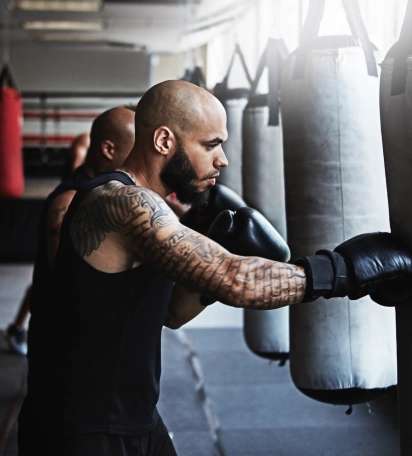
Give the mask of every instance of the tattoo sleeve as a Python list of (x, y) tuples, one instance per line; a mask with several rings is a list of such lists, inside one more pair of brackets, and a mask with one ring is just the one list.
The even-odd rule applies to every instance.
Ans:
[(232, 254), (213, 241), (180, 224), (164, 200), (153, 192), (143, 187), (125, 186), (115, 183), (109, 183), (95, 189), (87, 195), (79, 207), (70, 227), (70, 233), (75, 247), (82, 257), (89, 255), (98, 248), (108, 232), (117, 231), (130, 239), (133, 251), (141, 258), (159, 269), (172, 280), (183, 285), (189, 290), (201, 292), (231, 306), (261, 309), (269, 309), (297, 303), (303, 298), (306, 280), (303, 269), (297, 266), (275, 262), (256, 257), (241, 257)]

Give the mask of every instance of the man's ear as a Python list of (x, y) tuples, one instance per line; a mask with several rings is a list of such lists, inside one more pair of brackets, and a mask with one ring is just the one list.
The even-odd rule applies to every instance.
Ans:
[(113, 142), (109, 140), (105, 140), (101, 142), (101, 150), (103, 154), (108, 160), (112, 161), (113, 159), (114, 154), (115, 150), (115, 146)]
[(155, 150), (163, 156), (167, 156), (174, 151), (177, 145), (177, 139), (173, 132), (169, 128), (165, 126), (161, 126), (155, 130), (153, 138), (153, 142)]

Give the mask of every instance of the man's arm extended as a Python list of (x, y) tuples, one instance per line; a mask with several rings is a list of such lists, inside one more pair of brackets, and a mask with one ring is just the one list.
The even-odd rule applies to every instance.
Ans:
[(50, 269), (53, 266), (59, 242), (60, 230), (63, 219), (75, 194), (75, 190), (69, 190), (57, 196), (52, 202), (47, 212), (47, 258)]
[(176, 217), (162, 198), (152, 191), (142, 187), (126, 186), (115, 183), (109, 183), (92, 191), (81, 204), (71, 225), (71, 235), (75, 246), (81, 256), (87, 256), (97, 249), (107, 233), (114, 231), (123, 234), (134, 253), (144, 261), (153, 265), (175, 282), (184, 286), (187, 290), (204, 294), (234, 307), (245, 307), (259, 309), (272, 309), (296, 303), (302, 300), (305, 288), (305, 274), (302, 267), (275, 262), (256, 257), (244, 257), (233, 255), (213, 241), (180, 224)]

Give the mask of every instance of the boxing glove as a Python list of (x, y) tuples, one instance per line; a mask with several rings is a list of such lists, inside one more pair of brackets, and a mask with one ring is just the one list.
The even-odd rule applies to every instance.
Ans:
[(351, 299), (358, 299), (369, 294), (374, 301), (382, 305), (389, 306), (399, 305), (412, 297), (412, 255), (405, 243), (391, 234), (378, 232), (359, 235), (342, 243), (332, 251), (324, 250), (317, 251), (315, 256), (304, 257), (294, 263), (303, 266), (306, 272), (307, 278), (306, 292), (303, 301), (312, 301), (321, 296), (327, 298), (347, 296)]
[(220, 213), (212, 223), (208, 232), (208, 237), (221, 245), (233, 254), (244, 256), (256, 256), (280, 262), (287, 262), (290, 257), (290, 251), (288, 246), (282, 237), (268, 220), (258, 211), (249, 207), (243, 207), (235, 212), (230, 210), (226, 210)]
[[(290, 251), (288, 246), (284, 240), (269, 221), (264, 216), (254, 209), (247, 207), (243, 207), (235, 212), (230, 210), (226, 210), (220, 213), (210, 226), (208, 233), (208, 237), (221, 245), (232, 253), (243, 256), (255, 256), (281, 262), (287, 262), (290, 257)], [(215, 301), (202, 295), (201, 302), (204, 305), (209, 305)]]
[(184, 225), (206, 236), (210, 226), (216, 217), (223, 211), (227, 209), (236, 210), (247, 205), (239, 195), (229, 188), (221, 184), (216, 184), (211, 188), (209, 202), (205, 206), (199, 209), (191, 209), (184, 214), (180, 219), (180, 222)]

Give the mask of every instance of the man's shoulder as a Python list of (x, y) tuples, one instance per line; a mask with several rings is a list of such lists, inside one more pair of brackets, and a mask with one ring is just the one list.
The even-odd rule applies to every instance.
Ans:
[(98, 249), (109, 233), (117, 233), (122, 236), (136, 238), (148, 232), (160, 217), (172, 217), (177, 220), (173, 213), (162, 197), (153, 191), (145, 187), (133, 185), (125, 185), (117, 181), (109, 181), (99, 186), (94, 188), (80, 200), (75, 202), (74, 212), (71, 218), (69, 230), (73, 244), (77, 251), (82, 257), (91, 255), (93, 251)]
[(132, 204), (135, 204), (137, 199), (138, 202), (149, 201), (154, 201), (166, 204), (164, 199), (154, 191), (146, 187), (139, 185), (126, 185), (122, 182), (115, 180), (110, 180), (90, 189), (84, 197), (84, 200), (94, 201), (97, 199), (108, 202), (107, 203), (115, 201)]

